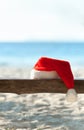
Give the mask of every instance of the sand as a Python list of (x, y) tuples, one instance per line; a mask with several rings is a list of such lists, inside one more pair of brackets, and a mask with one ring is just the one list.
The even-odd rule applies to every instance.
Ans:
[(9, 67), (3, 66), (5, 67), (0, 67), (0, 79), (26, 79), (24, 78), (29, 79), (31, 69), (33, 68), (31, 67)]
[[(65, 94), (57, 93), (54, 94), (50, 93), (29, 94), (24, 94), (20, 95), (9, 93), (0, 93), (0, 130), (84, 130), (84, 94), (78, 94), (78, 101), (73, 103), (70, 103), (66, 102), (65, 98)], [(27, 68), (23, 69), (19, 68), (10, 68), (10, 69), (3, 67), (4, 68), (0, 68), (0, 78), (28, 78), (29, 76), (29, 70), (27, 73)]]
[[(28, 66), (24, 67), (25, 66), (21, 67), (17, 67), (5, 66), (0, 66), (0, 79), (19, 79), (17, 78), (22, 79), (29, 79), (30, 77), (30, 73), (31, 71), (33, 66), (26, 67)], [(73, 74), (75, 79), (84, 79), (84, 68), (82, 67), (80, 68), (72, 68)]]
[(24, 94), (20, 95), (14, 94), (3, 93), (1, 94), (0, 95), (0, 129), (3, 130), (8, 128), (15, 130), (17, 129), (22, 130), (84, 130), (84, 94), (79, 94), (78, 97), (78, 101), (74, 103), (67, 103), (65, 100), (65, 94), (53, 94), (49, 93), (37, 94)]

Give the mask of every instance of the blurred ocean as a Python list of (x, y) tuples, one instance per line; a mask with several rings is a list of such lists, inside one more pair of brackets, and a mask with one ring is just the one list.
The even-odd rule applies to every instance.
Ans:
[(84, 44), (83, 42), (79, 43), (81, 42), (26, 42), (24, 43), (0, 43), (0, 78), (4, 77), (7, 78), (11, 77), (16, 78), (27, 78), (29, 77), (29, 73), (31, 69), (36, 62), (41, 56), (45, 56), (54, 58), (58, 59), (67, 60), (70, 62), (74, 75), (77, 78), (84, 78)]
[(68, 42), (64, 43), (60, 42), (27, 42), (23, 43), (0, 43), (0, 65), (3, 66), (10, 65), (17, 66), (17, 65), (19, 66), (32, 65), (37, 61), (39, 57), (44, 56), (46, 56), (59, 59), (68, 60), (69, 60), (73, 68), (74, 67), (83, 67), (84, 63), (84, 44), (82, 43), (72, 43)]

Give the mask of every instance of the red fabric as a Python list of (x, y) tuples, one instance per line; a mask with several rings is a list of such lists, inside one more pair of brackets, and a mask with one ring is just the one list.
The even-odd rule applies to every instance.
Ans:
[(37, 62), (34, 67), (35, 70), (44, 71), (56, 71), (61, 79), (62, 79), (68, 89), (70, 89), (74, 87), (74, 79), (71, 69), (69, 62), (61, 60), (54, 59), (46, 57), (41, 57)]

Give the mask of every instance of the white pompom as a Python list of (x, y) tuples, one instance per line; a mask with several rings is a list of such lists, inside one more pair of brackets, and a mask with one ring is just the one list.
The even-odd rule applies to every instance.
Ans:
[(70, 89), (67, 91), (66, 98), (67, 102), (76, 102), (77, 100), (77, 94), (75, 90), (76, 89)]

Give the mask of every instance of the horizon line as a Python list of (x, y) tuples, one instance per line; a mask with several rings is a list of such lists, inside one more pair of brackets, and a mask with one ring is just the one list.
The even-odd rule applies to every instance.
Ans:
[(22, 41), (18, 40), (16, 41), (12, 41), (8, 40), (10, 41), (0, 41), (0, 45), (2, 43), (40, 43), (38, 42), (43, 43), (43, 42), (48, 43), (52, 43), (50, 42), (57, 43), (80, 43), (78, 42), (83, 43), (84, 43), (84, 40), (28, 40)]

